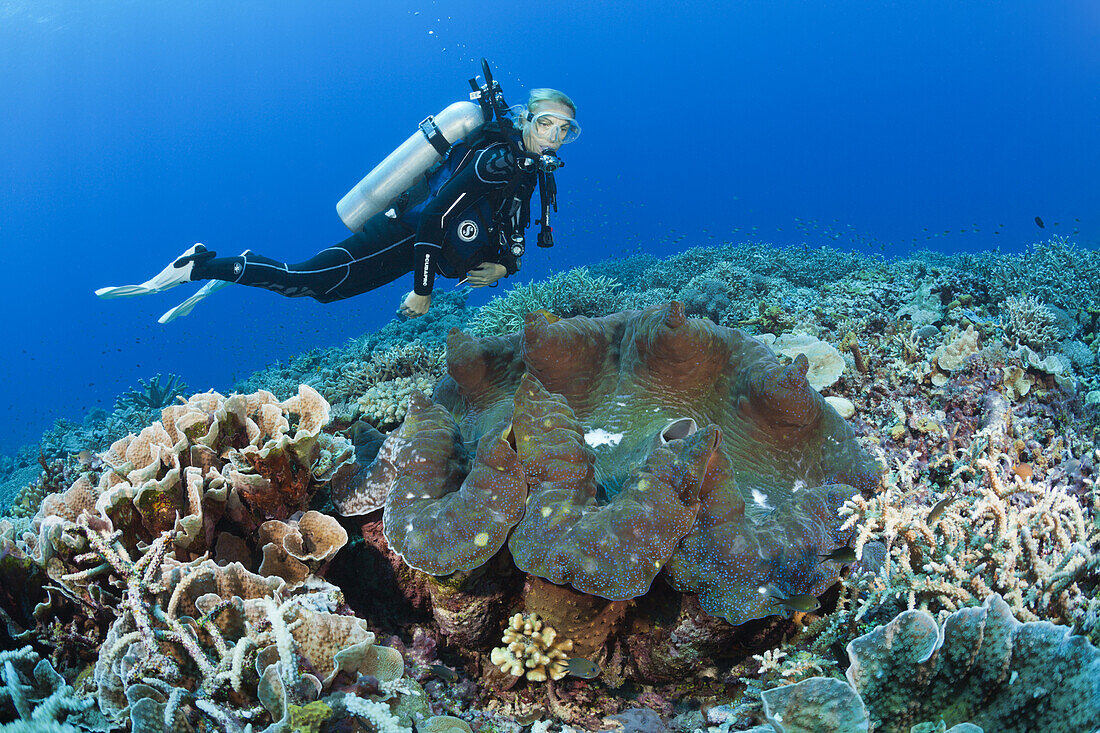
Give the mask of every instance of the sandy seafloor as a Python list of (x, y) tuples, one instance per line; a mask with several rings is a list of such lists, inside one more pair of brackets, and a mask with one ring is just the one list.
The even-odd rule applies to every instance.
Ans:
[[(114, 410), (91, 411), (80, 423), (64, 421), (0, 465), (0, 731), (40, 730), (579, 731), (897, 730), (1086, 731), (1100, 729), (1100, 501), (1096, 481), (1100, 450), (1100, 253), (1057, 236), (1019, 254), (917, 255), (891, 260), (824, 248), (779, 248), (755, 243), (690, 249), (662, 261), (646, 255), (604, 262), (512, 288), (479, 309), (468, 308), (462, 290), (438, 297), (422, 320), (397, 321), (339, 347), (307, 352), (252, 375), (218, 394), (178, 394), (172, 375), (150, 375), (146, 390), (120, 395)], [(805, 354), (812, 383), (882, 471), (879, 482), (844, 502), (824, 534), (842, 539), (820, 549), (831, 579), (810, 599), (794, 595), (768, 615), (736, 626), (703, 612), (695, 596), (674, 591), (661, 573), (644, 596), (610, 603), (524, 576), (502, 549), (485, 568), (434, 580), (405, 566), (381, 538), (381, 511), (336, 520), (331, 482), (343, 471), (369, 471), (382, 438), (399, 428), (412, 390), (430, 394), (445, 372), (444, 338), (453, 327), (487, 338), (522, 329), (527, 312), (595, 318), (672, 302), (722, 328), (738, 328), (769, 345), (783, 364)], [(549, 602), (559, 621), (512, 618)], [(381, 451), (402, 473), (396, 449)], [(458, 481), (471, 467), (456, 461)]]

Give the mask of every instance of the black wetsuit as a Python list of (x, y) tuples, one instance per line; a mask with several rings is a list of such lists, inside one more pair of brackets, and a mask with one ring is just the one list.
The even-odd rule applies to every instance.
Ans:
[(530, 220), (529, 202), (537, 181), (536, 171), (524, 161), (518, 162), (508, 145), (499, 137), (486, 136), (467, 144), (461, 141), (453, 146), (447, 158), (395, 201), (392, 208), (369, 219), (361, 231), (305, 261), (293, 265), (248, 252), (236, 257), (217, 257), (195, 262), (191, 280), (215, 279), (264, 288), (291, 297), (311, 297), (323, 303), (347, 298), (378, 288), (409, 272), (415, 272), (414, 291), (420, 295), (430, 295), (436, 274), (457, 278), (482, 262), (500, 263), (510, 276), (519, 269), (519, 259), (510, 254), (508, 238), (517, 228), (520, 233)]

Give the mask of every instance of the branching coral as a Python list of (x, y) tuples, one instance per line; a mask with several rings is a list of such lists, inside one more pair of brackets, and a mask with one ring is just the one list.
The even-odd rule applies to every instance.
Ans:
[(125, 392), (118, 397), (116, 403), (117, 408), (130, 408), (140, 410), (161, 409), (175, 402), (177, 396), (182, 395), (188, 388), (178, 375), (169, 375), (166, 381), (162, 383), (162, 375), (158, 374), (148, 381), (139, 379), (142, 389)]
[(569, 653), (573, 648), (572, 640), (558, 638), (556, 629), (545, 625), (536, 614), (517, 614), (511, 618), (502, 638), (503, 647), (494, 648), (491, 654), (491, 660), (501, 671), (516, 677), (524, 676), (530, 681), (558, 680), (566, 675)]
[(480, 309), (470, 322), (470, 331), (479, 335), (497, 335), (511, 333), (523, 327), (526, 315), (531, 312), (542, 310), (552, 313), (558, 317), (569, 317), (578, 315), (595, 316), (607, 314), (617, 306), (614, 290), (620, 286), (614, 278), (604, 276), (592, 277), (585, 266), (557, 274), (545, 281), (514, 287), (505, 296), (495, 298)]
[(320, 603), (315, 593), (285, 597), (283, 580), (252, 575), (237, 563), (222, 568), (205, 559), (183, 564), (166, 558), (175, 533), (171, 530), (158, 537), (136, 561), (107, 523), (83, 514), (77, 524), (93, 551), (77, 559), (91, 566), (77, 574), (87, 577), (105, 574), (120, 591), (118, 616), (101, 651), (94, 674), (102, 709), (115, 721), (149, 722), (152, 715), (164, 729), (188, 729), (188, 722), (202, 716), (225, 731), (243, 731), (249, 722), (265, 718), (277, 723), (288, 720), (291, 705), (304, 705), (317, 699), (341, 671), (372, 675), (388, 683), (401, 677), (402, 665), (395, 651), (373, 646), (374, 636), (359, 618), (336, 615), (320, 608), (341, 600), (333, 587), (327, 592), (336, 596)]
[(415, 340), (371, 353), (368, 359), (354, 360), (338, 369), (326, 383), (324, 393), (331, 399), (338, 401), (353, 400), (374, 388), (400, 380), (411, 381), (427, 381), (432, 384), (444, 373), (444, 365), (442, 360), (443, 350), (440, 345), (430, 344)]
[(848, 519), (844, 527), (858, 528), (853, 545), (858, 555), (871, 543), (882, 543), (886, 549), (881, 570), (871, 573), (853, 573), (847, 580), (840, 610), (830, 621), (829, 641), (843, 635), (842, 630), (885, 608), (896, 610), (899, 601), (908, 609), (920, 608), (944, 614), (979, 603), (995, 592), (1001, 595), (1020, 619), (1028, 620), (1048, 619), (1071, 626), (1094, 639), (1100, 634), (1100, 602), (1094, 594), (1100, 578), (1100, 528), (1093, 517), (1100, 515), (1100, 496), (1093, 490), (1089, 509), (1063, 491), (1050, 489), (1023, 472), (1016, 473), (1007, 468), (1011, 461), (1003, 452), (988, 458), (980, 453), (959, 462), (951, 476), (955, 497), (946, 496), (937, 503), (939, 516), (932, 516), (933, 505), (916, 502), (913, 497), (923, 492), (908, 461), (887, 477), (885, 491), (871, 499), (856, 495), (840, 510)]
[(1011, 296), (1005, 299), (1003, 306), (1002, 323), (1008, 336), (1016, 338), (1022, 344), (1041, 350), (1064, 336), (1060, 328), (1055, 314), (1033, 295)]

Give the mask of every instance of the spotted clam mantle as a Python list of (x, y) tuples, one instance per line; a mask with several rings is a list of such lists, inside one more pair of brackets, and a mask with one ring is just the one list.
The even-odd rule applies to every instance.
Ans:
[(357, 481), (334, 494), (343, 515), (362, 515), (384, 505), (383, 530), (392, 548), (411, 566), (437, 576), (481, 566), (506, 544), (518, 568), (553, 582), (617, 601), (643, 595), (662, 568), (674, 589), (698, 594), (704, 611), (737, 624), (777, 612), (773, 595), (819, 594), (837, 579), (838, 565), (820, 558), (845, 543), (835, 510), (856, 490), (873, 491), (880, 469), (857, 443), (851, 429), (807, 382), (805, 356), (784, 368), (768, 348), (744, 332), (685, 317), (682, 304), (674, 303), (602, 317), (558, 319), (544, 312), (529, 313), (524, 330), (505, 337), (477, 338), (453, 329), (448, 337), (447, 374), (430, 399), (416, 393), (405, 422), (387, 438), (374, 461)]

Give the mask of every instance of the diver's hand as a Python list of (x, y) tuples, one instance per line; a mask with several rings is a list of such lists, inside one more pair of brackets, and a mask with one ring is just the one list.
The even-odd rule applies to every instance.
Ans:
[(495, 282), (507, 274), (507, 269), (499, 263), (483, 262), (476, 267), (468, 271), (467, 275), (466, 282), (473, 287), (481, 287), (489, 285)]
[(408, 318), (419, 317), (427, 312), (431, 303), (431, 295), (423, 296), (418, 295), (414, 292), (409, 292), (406, 296), (397, 313)]

